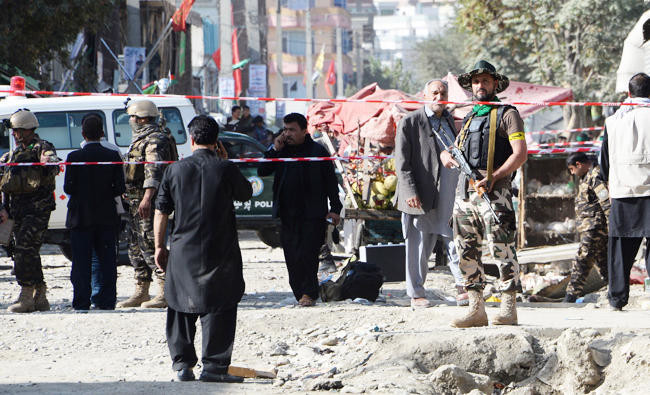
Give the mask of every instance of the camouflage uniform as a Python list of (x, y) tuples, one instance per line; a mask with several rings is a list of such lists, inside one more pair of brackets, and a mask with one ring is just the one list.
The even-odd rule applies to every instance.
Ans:
[(605, 184), (597, 177), (601, 169), (595, 164), (583, 177), (579, 186), (579, 190), (575, 200), (576, 224), (580, 237), (579, 249), (571, 270), (571, 279), (566, 293), (582, 297), (585, 281), (592, 267), (595, 265), (606, 282), (608, 277), (607, 266), (608, 221), (610, 207), (609, 196)]
[(465, 280), (465, 286), (469, 289), (484, 289), (486, 282), (482, 260), (482, 242), (485, 234), (488, 249), (499, 266), (500, 276), (499, 291), (506, 291), (520, 290), (519, 277), (519, 267), (517, 259), (515, 245), (516, 223), (511, 199), (512, 194), (508, 178), (498, 181), (489, 196), (492, 201), (492, 207), (499, 218), (501, 224), (497, 224), (486, 203), (473, 189), (468, 190), (468, 197), (464, 199), (457, 195), (453, 212), (453, 220), (454, 238), (460, 257), (460, 269)]
[[(14, 269), (18, 284), (22, 286), (31, 286), (44, 284), (44, 280), (41, 262), (40, 251), (44, 235), (47, 229), (51, 211), (55, 209), (54, 191), (55, 187), (55, 177), (59, 171), (59, 166), (31, 166), (27, 167), (0, 167), (2, 190), (5, 197), (5, 204), (10, 216), (15, 221), (13, 232), (15, 246), (13, 251)], [(47, 157), (48, 162), (59, 162), (54, 146), (50, 142), (40, 139), (36, 133), (31, 143), (25, 149), (21, 144), (11, 152), (5, 153), (0, 159), (1, 163), (18, 162), (40, 162), (42, 153)]]
[[(166, 165), (154, 164), (126, 164), (125, 168), (126, 172), (126, 194), (129, 202), (130, 225), (128, 254), (135, 271), (135, 279), (139, 281), (152, 282), (152, 270), (159, 279), (164, 279), (164, 273), (157, 269), (154, 258), (154, 235), (153, 231), (154, 201), (151, 202), (151, 213), (149, 218), (141, 218), (138, 212), (139, 205), (145, 194), (145, 188), (158, 188)], [(172, 147), (170, 138), (157, 124), (148, 124), (133, 133), (133, 141), (127, 153), (126, 161), (166, 161), (173, 160), (172, 153), (176, 147)]]

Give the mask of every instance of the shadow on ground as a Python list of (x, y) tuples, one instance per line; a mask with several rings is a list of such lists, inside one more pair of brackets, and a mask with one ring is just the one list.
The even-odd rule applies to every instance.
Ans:
[(271, 389), (272, 380), (256, 379), (246, 379), (245, 383), (237, 384), (213, 383), (206, 383), (198, 381), (188, 382), (171, 382), (172, 373), (170, 372), (170, 382), (156, 381), (135, 381), (131, 382), (127, 381), (91, 383), (32, 383), (0, 384), (0, 394), (90, 394), (132, 394), (136, 393), (141, 394), (157, 393), (162, 394), (189, 394), (212, 393), (242, 394), (260, 391), (259, 385), (264, 385)]

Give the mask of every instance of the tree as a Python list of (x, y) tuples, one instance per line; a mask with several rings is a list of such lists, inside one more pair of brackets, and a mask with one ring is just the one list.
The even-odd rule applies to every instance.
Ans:
[(116, 0), (68, 0), (64, 1), (42, 0), (34, 0), (27, 2), (20, 0), (3, 0), (0, 16), (0, 58), (7, 68), (9, 73), (14, 74), (19, 70), (23, 73), (47, 82), (47, 71), (44, 66), (52, 60), (56, 60), (69, 67), (68, 60), (69, 52), (67, 46), (74, 41), (78, 33), (82, 31), (95, 32), (102, 29), (106, 20)]
[(465, 72), (470, 65), (463, 56), (463, 50), (465, 46), (465, 35), (456, 29), (450, 29), (444, 33), (432, 38), (416, 43), (412, 55), (414, 59), (414, 79), (418, 87), (422, 87), (425, 83), (433, 78), (442, 78), (450, 72), (457, 75)]
[(615, 74), (622, 50), (623, 40), (646, 7), (638, 0), (460, 0), (457, 21), (459, 29), (468, 35), (466, 57), (472, 61), (484, 58), (491, 60), (502, 71), (513, 79), (551, 85), (571, 87), (576, 98), (586, 100), (598, 100), (612, 98), (614, 94)]
[[(382, 89), (397, 89), (408, 93), (412, 93), (417, 90), (409, 74), (404, 71), (402, 61), (398, 59), (393, 63), (392, 67), (382, 65), (378, 59), (374, 58), (370, 58), (366, 64), (364, 61), (364, 69), (362, 85), (366, 86), (372, 83), (377, 82)], [(356, 85), (353, 83), (348, 86), (345, 93), (348, 97), (357, 92)]]

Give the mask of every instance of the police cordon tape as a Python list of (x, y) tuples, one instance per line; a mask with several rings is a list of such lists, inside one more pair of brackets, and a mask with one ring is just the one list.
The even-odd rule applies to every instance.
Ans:
[(589, 145), (598, 146), (602, 145), (602, 141), (576, 141), (574, 142), (564, 142), (550, 143), (530, 144), (529, 149), (537, 148), (560, 147), (578, 146), (585, 145)]
[(599, 127), (592, 127), (580, 128), (568, 129), (550, 130), (546, 130), (534, 131), (524, 132), (527, 134), (537, 134), (541, 135), (546, 134), (551, 134), (570, 133), (574, 133), (586, 131), (595, 131), (602, 130), (605, 128), (601, 126)]
[(274, 102), (272, 101), (293, 102), (314, 102), (337, 103), (377, 103), (400, 104), (447, 104), (468, 105), (477, 104), (486, 105), (541, 106), (605, 106), (609, 107), (630, 106), (646, 106), (650, 107), (650, 103), (616, 102), (570, 102), (566, 101), (530, 102), (512, 102), (504, 101), (500, 102), (480, 101), (437, 101), (413, 99), (406, 100), (370, 99), (354, 99), (344, 98), (340, 99), (310, 98), (289, 98), (222, 96), (204, 95), (147, 94), (115, 93), (84, 92), (52, 91), (2, 89), (0, 93), (8, 93), (12, 95), (36, 95), (59, 96), (115, 96), (124, 97), (163, 98), (167, 97), (172, 98), (203, 99), (212, 100), (255, 101)]
[[(232, 162), (237, 163), (257, 163), (280, 162), (301, 162), (332, 161), (339, 160), (343, 161), (360, 160), (381, 160), (394, 158), (391, 156), (369, 155), (371, 156), (349, 156), (343, 157), (339, 156), (321, 157), (272, 158), (252, 158), (228, 159)], [(123, 161), (101, 162), (65, 162), (18, 162), (0, 163), (0, 167), (44, 166), (99, 165), (151, 164), (156, 165), (172, 164), (175, 161)], [(579, 148), (536, 149), (529, 149), (527, 154), (552, 154), (570, 152), (580, 152), (599, 151), (601, 147), (581, 147)]]

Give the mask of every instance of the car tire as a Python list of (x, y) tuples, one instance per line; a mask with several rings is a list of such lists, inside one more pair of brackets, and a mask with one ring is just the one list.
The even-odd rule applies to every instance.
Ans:
[(264, 228), (256, 231), (258, 238), (265, 244), (273, 248), (281, 247), (280, 236), (280, 232), (279, 228), (271, 227), (273, 228)]
[(71, 244), (68, 242), (64, 242), (59, 244), (58, 243), (59, 249), (64, 256), (64, 257), (70, 261), (72, 261), (72, 251)]

